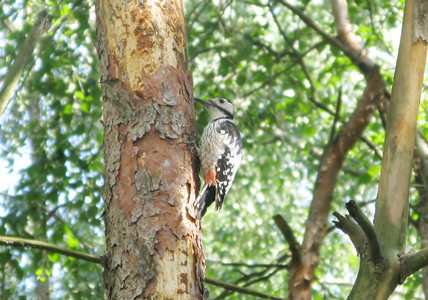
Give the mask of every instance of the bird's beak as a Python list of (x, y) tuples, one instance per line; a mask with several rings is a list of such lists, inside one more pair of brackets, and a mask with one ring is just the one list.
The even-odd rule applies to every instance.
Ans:
[(204, 100), (203, 100), (199, 98), (195, 98), (193, 99), (200, 103), (204, 105), (210, 105), (211, 103), (211, 102)]

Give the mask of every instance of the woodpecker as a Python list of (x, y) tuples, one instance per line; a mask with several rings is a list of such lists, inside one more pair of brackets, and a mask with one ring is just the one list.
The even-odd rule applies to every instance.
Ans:
[(224, 199), (230, 188), (240, 164), (242, 156), (242, 142), (240, 134), (236, 126), (233, 121), (235, 110), (231, 102), (223, 98), (217, 98), (207, 101), (195, 97), (195, 100), (203, 104), (210, 114), (210, 121), (204, 130), (201, 139), (198, 153), (201, 163), (201, 169), (204, 182), (203, 187), (199, 195), (195, 201), (196, 217), (199, 219), (203, 217), (209, 207), (214, 201), (216, 210), (221, 209)]

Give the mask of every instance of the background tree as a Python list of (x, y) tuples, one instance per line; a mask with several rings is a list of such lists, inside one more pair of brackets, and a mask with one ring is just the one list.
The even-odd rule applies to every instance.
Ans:
[[(2, 182), (11, 186), (2, 186), (0, 234), (47, 241), (57, 245), (99, 255), (103, 248), (102, 223), (100, 218), (102, 211), (99, 190), (102, 185), (101, 173), (102, 167), (100, 153), (102, 134), (100, 123), (101, 111), (98, 65), (94, 46), (96, 42), (92, 4), (84, 1), (73, 1), (65, 3), (49, 2), (26, 2), (4, 1), (1, 6), (1, 73), (3, 77), (21, 48), (41, 9), (46, 8), (52, 17), (52, 25), (37, 45), (35, 53), (29, 60), (19, 81), (19, 88), (2, 117), (1, 128), (1, 148), (2, 166), (15, 171), (10, 175), (2, 168)], [(16, 248), (2, 247), (0, 256), (2, 275), (1, 295), (3, 299), (23, 297), (34, 294), (33, 290), (43, 282), (49, 282), (50, 297), (101, 298), (104, 292), (100, 280), (103, 268), (81, 260), (52, 253), (44, 254), (40, 251), (26, 251)]]
[[(395, 65), (404, 1), (349, 2), (333, 1), (326, 3), (272, 1), (185, 1), (185, 23), (187, 27), (189, 67), (194, 77), (195, 96), (222, 96), (232, 100), (238, 109), (236, 121), (245, 138), (244, 161), (222, 211), (218, 215), (210, 211), (204, 218), (204, 248), (207, 259), (207, 282), (219, 285), (214, 279), (285, 298), (293, 290), (288, 288), (299, 274), (310, 274), (298, 287), (314, 298), (343, 298), (351, 292), (359, 261), (353, 246), (341, 232), (333, 229), (333, 211), (345, 212), (344, 203), (353, 198), (362, 206), (365, 214), (373, 217), (382, 157), (386, 114)], [(93, 4), (83, 1), (62, 3), (30, 1), (23, 3), (5, 1), (0, 9), (1, 65), (0, 74), (6, 74), (7, 68), (16, 56), (41, 7), (46, 7), (53, 18), (52, 25), (23, 74), (19, 91), (4, 114), (1, 124), (2, 154), (12, 170), (20, 170), (15, 185), (1, 195), (1, 234), (34, 238), (100, 255), (103, 242), (101, 222), (102, 202), (98, 191), (102, 183), (99, 151), (102, 139), (100, 123), (101, 109), (98, 67), (95, 52), (95, 22)], [(29, 294), (36, 286), (35, 282), (48, 276), (52, 299), (68, 296), (102, 298), (101, 269), (83, 261), (52, 254), (43, 259), (41, 253), (5, 247), (0, 257), (3, 268), (2, 293), (5, 297)], [(423, 88), (418, 121), (418, 136), (409, 196), (409, 222), (407, 244), (416, 251), (426, 245), (427, 214), (426, 163), (427, 157), (426, 94)], [(369, 88), (383, 85), (380, 93), (377, 87), (378, 105), (363, 115), (366, 127), (361, 136), (348, 137), (344, 133), (363, 104)], [(419, 272), (408, 278), (396, 292), (398, 298), (416, 299), (422, 297), (423, 275)], [(233, 285), (226, 288), (207, 285), (213, 298), (243, 299), (243, 290), (236, 294)], [(37, 128), (29, 121), (31, 102), (40, 106)], [(333, 174), (328, 190), (319, 184), (323, 171)], [(294, 263), (301, 252), (311, 260), (304, 268)], [(208, 114), (197, 110), (198, 122), (205, 123)], [(333, 160), (326, 159), (326, 153), (341, 154)], [(39, 146), (34, 156), (30, 147), (34, 141)], [(375, 65), (379, 66), (378, 76), (373, 77)]]

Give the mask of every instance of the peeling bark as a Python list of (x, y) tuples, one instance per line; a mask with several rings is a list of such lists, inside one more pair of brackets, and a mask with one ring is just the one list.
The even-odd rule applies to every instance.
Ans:
[(193, 87), (191, 75), (186, 70), (185, 31), (182, 1), (136, 2), (124, 2), (113, 0), (97, 0), (97, 26), (101, 81), (103, 90), (104, 157), (105, 161), (103, 198), (105, 202), (104, 218), (105, 222), (106, 248), (103, 258), (104, 278), (108, 299), (143, 299), (147, 298), (170, 299), (200, 299), (206, 296), (204, 285), (205, 262), (202, 247), (200, 226), (193, 217), (193, 202), (198, 182), (194, 155), (183, 142), (189, 133), (195, 135), (195, 116), (193, 104)]
[(427, 17), (428, 9), (428, 0), (415, 0), (415, 3), (413, 9), (413, 22), (412, 26), (413, 30), (413, 35), (412, 39), (413, 43), (416, 43), (419, 39), (420, 37), (426, 44), (428, 41), (428, 21)]

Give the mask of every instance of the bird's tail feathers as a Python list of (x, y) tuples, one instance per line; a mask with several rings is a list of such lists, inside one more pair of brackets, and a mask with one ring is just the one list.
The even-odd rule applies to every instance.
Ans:
[(196, 216), (199, 220), (200, 219), (204, 216), (206, 212), (208, 207), (214, 202), (215, 198), (216, 190), (215, 186), (207, 185), (205, 185), (199, 195), (195, 201), (194, 208), (195, 206)]

